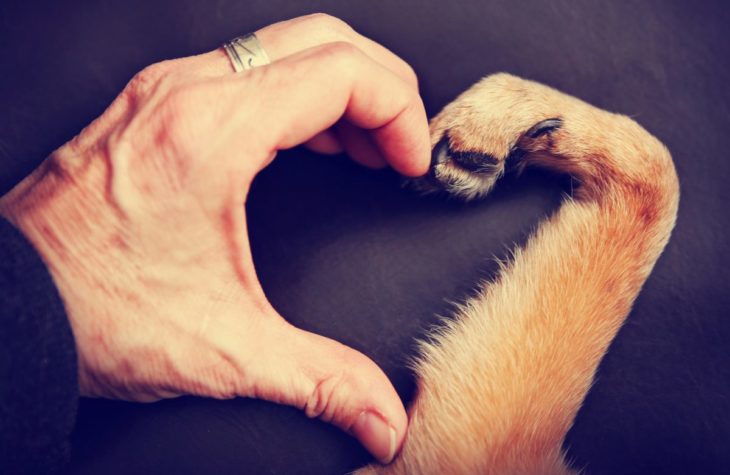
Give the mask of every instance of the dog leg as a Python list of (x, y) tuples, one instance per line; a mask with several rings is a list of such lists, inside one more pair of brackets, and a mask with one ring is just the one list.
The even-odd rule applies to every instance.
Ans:
[(484, 284), (478, 296), (465, 303), (454, 320), (445, 324), (428, 343), (424, 343), (417, 366), (418, 394), (410, 410), (410, 426), (402, 452), (390, 466), (368, 466), (359, 474), (453, 474), (546, 475), (571, 473), (562, 453), (562, 443), (591, 384), (597, 366), (629, 312), (635, 298), (667, 242), (674, 225), (678, 201), (678, 180), (667, 148), (629, 118), (603, 111), (542, 85), (501, 73), (482, 80), (444, 109), (431, 123), (434, 157), (430, 176), (414, 184), (424, 191), (442, 189), (470, 200), (486, 193), (507, 167), (539, 166), (570, 175), (579, 184), (573, 197), (567, 198), (556, 213), (542, 224), (524, 247), (516, 251), (495, 282)]

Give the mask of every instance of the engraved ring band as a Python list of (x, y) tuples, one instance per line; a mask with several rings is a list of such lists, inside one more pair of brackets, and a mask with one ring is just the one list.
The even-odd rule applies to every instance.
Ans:
[(243, 36), (238, 37), (224, 43), (223, 47), (229, 58), (236, 73), (248, 70), (252, 68), (269, 64), (271, 62), (255, 34), (250, 33)]

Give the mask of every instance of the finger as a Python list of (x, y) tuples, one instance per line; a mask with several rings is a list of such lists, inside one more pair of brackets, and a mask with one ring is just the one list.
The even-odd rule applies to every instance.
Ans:
[[(264, 294), (256, 277), (249, 247), (244, 213), (236, 213), (232, 219), (236, 243), (239, 280), (243, 285), (240, 294), (234, 291), (226, 301), (238, 303), (232, 308), (222, 306), (220, 314), (215, 317), (216, 325), (207, 325), (195, 335), (198, 348), (200, 340), (212, 342), (210, 346), (217, 349), (215, 355), (224, 358), (223, 364), (211, 364), (209, 359), (197, 357), (198, 372), (213, 382), (204, 387), (218, 388), (216, 393), (227, 398), (232, 394), (257, 398), (294, 406), (304, 411), (310, 417), (316, 417), (331, 423), (353, 435), (379, 460), (385, 463), (390, 462), (401, 446), (406, 433), (407, 418), (403, 404), (388, 378), (374, 362), (364, 355), (331, 339), (298, 329), (285, 321), (271, 306)], [(184, 390), (193, 394), (212, 394), (198, 385)]]
[(354, 126), (350, 122), (342, 121), (336, 124), (334, 128), (343, 146), (346, 153), (355, 161), (367, 167), (377, 169), (385, 167), (387, 163), (377, 148), (372, 139), (367, 132)]
[(317, 153), (332, 155), (342, 153), (345, 149), (339, 137), (331, 130), (325, 130), (316, 135), (311, 139), (304, 143), (305, 147)]
[[(401, 58), (380, 44), (358, 33), (343, 21), (326, 15), (310, 15), (272, 24), (255, 32), (270, 61), (274, 62), (294, 54), (314, 47), (336, 42), (348, 42), (360, 49), (372, 59), (390, 70), (414, 88), (418, 90), (418, 79), (412, 67)], [(188, 74), (207, 77), (214, 77), (231, 74), (233, 70), (230, 60), (222, 49), (218, 48), (214, 51), (191, 57), (174, 60)]]
[(315, 14), (300, 17), (270, 25), (257, 31), (256, 34), (270, 59), (274, 61), (281, 59), (301, 51), (325, 44), (336, 42), (347, 42), (351, 43), (372, 59), (389, 69), (414, 88), (418, 89), (417, 77), (410, 65), (401, 58), (380, 44), (360, 34), (343, 21), (328, 15)]
[(248, 375), (255, 383), (256, 393), (251, 396), (283, 404), (292, 405), (304, 411), (308, 417), (317, 418), (333, 424), (355, 436), (380, 462), (389, 463), (401, 447), (407, 428), (407, 416), (402, 402), (386, 375), (374, 362), (360, 352), (327, 338), (298, 329), (281, 320), (269, 326), (268, 332), (262, 332), (259, 341), (267, 340), (266, 349), (249, 369)]
[[(290, 148), (305, 142), (343, 118), (358, 127), (368, 130), (386, 161), (401, 174), (416, 176), (426, 173), (430, 160), (430, 141), (427, 119), (422, 101), (416, 92), (394, 73), (369, 58), (358, 49), (347, 43), (331, 43), (295, 54), (265, 67), (254, 69), (243, 75), (229, 75), (218, 79), (221, 87), (210, 87), (223, 114), (219, 121), (231, 127), (255, 129), (269, 157), (278, 150)], [(238, 104), (249, 104), (245, 111)], [(236, 144), (242, 148), (250, 144)], [(235, 138), (233, 131), (228, 136)]]

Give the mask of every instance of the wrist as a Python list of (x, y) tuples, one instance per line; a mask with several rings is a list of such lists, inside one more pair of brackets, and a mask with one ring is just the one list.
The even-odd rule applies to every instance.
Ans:
[(0, 213), (22, 232), (34, 247), (46, 265), (61, 295), (72, 323), (72, 315), (80, 303), (72, 296), (84, 291), (78, 288), (81, 283), (94, 283), (94, 276), (105, 270), (100, 256), (111, 257), (111, 253), (101, 249), (101, 243), (108, 243), (112, 240), (114, 226), (103, 205), (104, 192), (102, 167), (90, 157), (68, 157), (63, 147), (47, 159), (32, 173), (8, 193), (0, 199)]

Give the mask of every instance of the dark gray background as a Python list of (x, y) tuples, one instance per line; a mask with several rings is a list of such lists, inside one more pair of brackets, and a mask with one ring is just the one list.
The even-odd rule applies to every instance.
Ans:
[[(99, 114), (137, 70), (155, 61), (202, 52), (231, 37), (275, 21), (317, 11), (332, 13), (404, 57), (417, 71), (430, 115), (483, 75), (502, 70), (547, 83), (604, 108), (632, 116), (667, 144), (674, 156), (682, 186), (678, 225), (671, 241), (599, 371), (598, 378), (565, 443), (569, 456), (591, 474), (722, 474), (730, 469), (730, 334), (727, 249), (730, 160), (726, 143), (730, 129), (730, 64), (727, 2), (638, 0), (617, 2), (539, 1), (179, 1), (20, 2), (4, 0), (0, 5), (0, 189), (6, 190)], [(255, 181), (248, 206), (253, 253), (263, 285), (274, 306), (294, 324), (338, 339), (370, 355), (385, 370), (406, 402), (413, 398), (414, 380), (404, 363), (414, 354), (413, 341), (456, 301), (467, 297), (478, 279), (496, 271), (492, 256), (502, 256), (560, 202), (561, 182), (533, 172), (518, 181), (508, 180), (485, 202), (468, 205), (436, 198), (421, 199), (400, 188), (395, 173), (367, 171), (341, 158), (322, 157), (296, 150), (285, 153)], [(83, 401), (74, 438), (72, 473), (289, 473), (342, 474), (368, 461), (368, 456), (351, 438), (292, 409), (252, 400), (216, 401), (184, 398), (148, 405), (103, 401)]]

